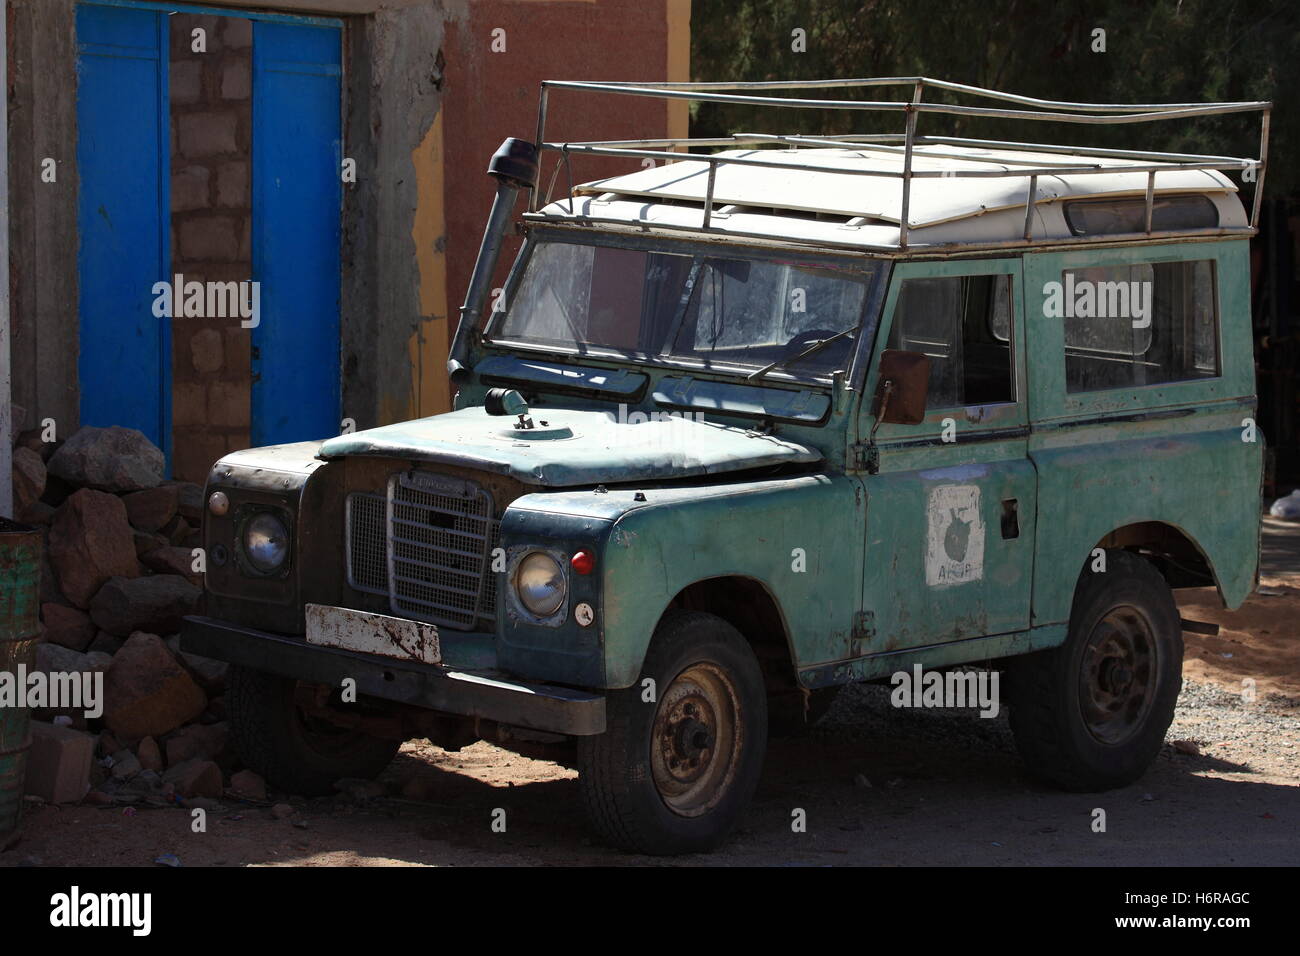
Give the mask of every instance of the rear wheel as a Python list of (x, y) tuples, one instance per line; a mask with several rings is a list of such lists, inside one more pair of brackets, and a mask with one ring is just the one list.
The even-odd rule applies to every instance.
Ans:
[[(758, 662), (747, 642), (730, 624), (708, 613), (673, 611), (660, 623), (648, 652), (640, 680), (631, 687), (608, 695), (606, 733), (578, 739), (580, 786), (591, 823), (605, 841), (636, 852), (664, 855), (711, 850), (724, 840), (755, 792), (765, 752), (767, 720), (765, 690)], [(653, 695), (645, 684), (646, 678), (653, 681)]]
[(307, 712), (300, 704), (298, 681), (234, 665), (230, 672), (228, 700), (231, 733), (239, 756), (248, 767), (263, 777), (276, 790), (308, 796), (331, 794), (334, 782), (343, 778), (373, 779), (388, 766), (400, 746), (400, 741), (378, 738), (357, 730), (341, 728)]
[(1126, 785), (1139, 778), (1158, 754), (1172, 718), (1181, 683), (1183, 647), (1179, 615), (1170, 588), (1152, 564), (1129, 552), (1107, 551), (1105, 572), (1084, 571), (1076, 591), (1066, 643), (1055, 649), (1011, 659), (1007, 664), (1013, 692), (1010, 721), (1020, 753), (1033, 774), (1053, 784), (1071, 791), (1098, 791)]

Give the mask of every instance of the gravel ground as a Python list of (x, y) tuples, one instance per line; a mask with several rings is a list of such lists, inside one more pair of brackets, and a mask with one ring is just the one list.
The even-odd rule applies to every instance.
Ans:
[(1201, 745), (1202, 752), (1211, 756), (1220, 748), (1233, 753), (1259, 750), (1258, 763), (1283, 772), (1300, 782), (1300, 700), (1270, 694), (1253, 703), (1245, 703), (1240, 694), (1231, 694), (1216, 686), (1186, 681), (1178, 702), (1178, 707), (1167, 740), (1189, 740)]
[[(1166, 736), (1166, 750), (1175, 751), (1174, 743), (1193, 742), (1200, 753), (1210, 757), (1217, 751), (1236, 753), (1258, 751), (1256, 763), (1300, 777), (1300, 700), (1270, 693), (1252, 703), (1215, 685), (1185, 679), (1172, 724)], [(962, 749), (997, 752), (1014, 757), (1016, 749), (1004, 707), (996, 717), (984, 718), (968, 708), (893, 708), (889, 702), (890, 687), (883, 685), (854, 685), (843, 689), (833, 706), (812, 733), (819, 737), (834, 737), (846, 740), (891, 736), (909, 738)]]

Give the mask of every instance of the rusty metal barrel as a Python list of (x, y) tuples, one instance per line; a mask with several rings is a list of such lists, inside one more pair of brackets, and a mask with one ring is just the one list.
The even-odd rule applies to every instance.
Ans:
[(19, 676), (34, 669), (36, 647), (39, 637), (39, 603), (41, 535), (36, 529), (0, 517), (0, 681), (8, 682), (15, 698), (0, 697), (0, 849), (8, 845), (17, 835), (23, 801), (25, 769), (30, 740), (30, 712), (20, 705), (25, 683)]

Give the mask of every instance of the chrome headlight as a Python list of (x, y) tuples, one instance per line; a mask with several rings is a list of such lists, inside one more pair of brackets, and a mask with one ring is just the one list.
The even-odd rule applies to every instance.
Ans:
[(520, 562), (514, 575), (514, 587), (519, 600), (528, 611), (540, 618), (550, 617), (562, 606), (566, 593), (566, 582), (563, 569), (558, 561), (547, 553), (535, 551), (526, 555)]
[(243, 536), (243, 544), (244, 552), (248, 560), (257, 570), (268, 573), (279, 569), (287, 559), (289, 548), (289, 538), (287, 530), (283, 522), (270, 512), (260, 512), (246, 523)]

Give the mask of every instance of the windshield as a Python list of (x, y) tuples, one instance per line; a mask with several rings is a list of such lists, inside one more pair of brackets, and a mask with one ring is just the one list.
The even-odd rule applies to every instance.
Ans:
[(879, 272), (879, 262), (725, 256), (689, 250), (618, 248), (545, 239), (533, 241), (517, 288), (489, 328), (490, 339), (584, 353), (673, 360), (715, 369), (757, 370), (776, 363), (795, 375), (823, 377), (849, 366), (857, 335), (852, 333), (798, 358), (819, 342), (860, 325), (870, 285)]

